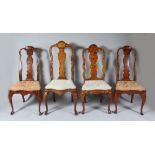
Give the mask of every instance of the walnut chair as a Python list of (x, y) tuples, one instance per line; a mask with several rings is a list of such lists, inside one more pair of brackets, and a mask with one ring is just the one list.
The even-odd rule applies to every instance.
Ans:
[[(111, 86), (107, 83), (106, 83), (105, 79), (106, 69), (105, 56), (105, 52), (103, 48), (96, 47), (98, 46), (94, 44), (93, 44), (88, 47), (89, 48), (84, 49), (82, 53), (83, 63), (83, 75), (84, 83), (82, 87), (81, 94), (81, 99), (83, 108), (82, 113), (83, 114), (85, 113), (85, 109), (86, 97), (87, 94), (97, 94), (95, 95), (101, 94), (101, 97), (100, 102), (102, 102), (102, 96), (103, 94), (107, 94), (109, 96), (110, 100), (108, 106), (108, 111), (109, 115), (111, 113), (110, 106), (110, 105), (112, 101), (112, 90)], [(102, 53), (102, 77), (97, 77), (97, 71), (98, 65), (97, 67), (98, 53), (100, 50)], [(89, 55), (90, 65), (90, 78), (86, 78), (86, 63), (85, 54), (87, 51)]]
[[(10, 104), (12, 109), (11, 114), (12, 116), (14, 113), (14, 109), (12, 101), (12, 98), (14, 94), (21, 94), (22, 98), (23, 98), (23, 102), (25, 102), (25, 100), (24, 96), (30, 94), (34, 94), (37, 98), (37, 99), (39, 106), (39, 115), (41, 115), (42, 114), (40, 110), (41, 102), (41, 89), (39, 81), (40, 79), (40, 55), (41, 49), (32, 47), (33, 46), (27, 46), (27, 47), (20, 49), (19, 53), (20, 59), (20, 63), (19, 78), (19, 82), (11, 86), (8, 92), (8, 96)], [(27, 54), (27, 73), (26, 80), (22, 80), (22, 63), (21, 59), (22, 55), (22, 52), (26, 52)], [(34, 80), (33, 77), (32, 64), (33, 66), (33, 57), (32, 57), (34, 52), (37, 52), (37, 80)]]
[[(60, 95), (62, 95), (66, 93), (66, 92), (70, 92), (72, 97), (72, 102), (74, 99), (74, 110), (75, 114), (78, 114), (76, 109), (77, 103), (77, 94), (76, 85), (75, 87), (73, 80), (74, 82), (74, 49), (71, 45), (66, 43), (63, 41), (59, 41), (59, 42), (51, 46), (49, 50), (50, 58), (50, 73), (51, 81), (45, 88), (44, 92), (44, 96), (46, 108), (45, 115), (49, 114), (48, 113), (48, 106), (47, 102), (48, 94), (51, 93), (53, 94), (53, 100), (55, 103), (55, 94)], [(54, 78), (53, 80), (53, 58), (52, 49), (54, 48), (58, 48), (59, 50), (58, 56), (59, 62), (59, 78), (55, 80)], [(66, 55), (65, 50), (66, 48), (70, 48), (72, 52), (71, 61), (71, 78), (70, 80), (66, 78), (65, 65), (66, 59)]]
[[(115, 113), (117, 113), (117, 108), (118, 100), (121, 95), (122, 94), (126, 94), (131, 95), (131, 103), (133, 103), (134, 94), (139, 94), (141, 96), (142, 100), (141, 108), (140, 110), (140, 114), (143, 115), (143, 107), (145, 103), (146, 99), (146, 89), (142, 86), (136, 82), (136, 68), (137, 54), (135, 49), (129, 46), (126, 46), (119, 48), (117, 52), (117, 60), (116, 64), (117, 68), (116, 82), (115, 95)], [(131, 61), (130, 56), (130, 55), (133, 51), (134, 57), (133, 74), (133, 80), (130, 80), (130, 69), (129, 62)], [(119, 58), (121, 50), (123, 53), (123, 78), (124, 79), (120, 80), (120, 62)]]

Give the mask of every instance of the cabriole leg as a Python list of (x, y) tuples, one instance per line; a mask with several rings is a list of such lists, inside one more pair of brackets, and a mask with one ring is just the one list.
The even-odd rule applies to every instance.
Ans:
[(140, 112), (141, 115), (145, 115), (143, 113), (143, 109), (146, 99), (146, 92), (145, 92), (141, 94), (140, 94), (142, 101)]
[(44, 94), (44, 99), (46, 108), (45, 115), (49, 114), (48, 113), (48, 105), (47, 101), (48, 97), (48, 92), (46, 90)]
[(81, 96), (82, 106), (83, 110), (82, 108), (82, 114), (86, 113), (85, 112), (85, 100), (86, 94), (83, 92), (81, 92)]
[(14, 113), (14, 109), (12, 101), (12, 98), (14, 93), (11, 91), (9, 91), (8, 96), (8, 97), (11, 107), (12, 110), (10, 114), (13, 115)]

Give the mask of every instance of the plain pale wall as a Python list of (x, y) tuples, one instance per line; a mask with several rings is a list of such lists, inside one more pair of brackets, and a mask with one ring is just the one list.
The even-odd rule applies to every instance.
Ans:
[(155, 34), (130, 34), (129, 36), (130, 44), (134, 46), (137, 50), (138, 54), (138, 60), (137, 81), (145, 86), (147, 90), (147, 100), (146, 104), (147, 104), (152, 108), (150, 109), (155, 109), (155, 67)]
[[(153, 94), (150, 90), (154, 88), (153, 85), (153, 77), (150, 75), (154, 75), (151, 66), (153, 66), (154, 61), (153, 60), (154, 57), (150, 56), (153, 54), (153, 41), (151, 46), (149, 48), (150, 42), (145, 46), (146, 41), (150, 38), (145, 35), (141, 35), (144, 37), (142, 40), (140, 35), (134, 34), (77, 34), (73, 34), (0, 34), (0, 47), (1, 52), (0, 63), (1, 70), (0, 91), (0, 112), (7, 105), (8, 107), (8, 98), (7, 96), (9, 87), (18, 81), (19, 59), (19, 49), (29, 45), (43, 49), (41, 57), (42, 62), (41, 65), (41, 81), (43, 89), (45, 85), (50, 82), (49, 65), (49, 57), (48, 53), (50, 45), (54, 44), (61, 40), (63, 40), (68, 43), (72, 44), (75, 48), (76, 56), (75, 65), (75, 82), (79, 89), (79, 91), (83, 82), (82, 73), (82, 49), (87, 47), (91, 44), (96, 44), (100, 47), (104, 47), (105, 49), (108, 60), (106, 79), (113, 87), (115, 83), (116, 74), (115, 71), (115, 64), (116, 52), (119, 47), (127, 44), (132, 45), (138, 49), (139, 58), (140, 60), (137, 67), (138, 73), (138, 79), (148, 90), (149, 95), (148, 96), (149, 104), (153, 105)], [(153, 40), (155, 40), (155, 35), (151, 35)], [(56, 72), (58, 68), (57, 64), (54, 72)]]

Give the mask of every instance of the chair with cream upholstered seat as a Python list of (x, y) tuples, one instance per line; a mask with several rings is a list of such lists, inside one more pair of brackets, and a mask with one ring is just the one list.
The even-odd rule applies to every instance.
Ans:
[[(11, 106), (12, 110), (11, 112), (12, 116), (14, 113), (14, 109), (12, 101), (12, 98), (14, 94), (21, 94), (23, 99), (23, 102), (25, 102), (25, 100), (24, 96), (28, 94), (34, 94), (37, 98), (39, 106), (39, 115), (41, 115), (42, 114), (40, 110), (41, 102), (41, 89), (39, 81), (40, 79), (40, 55), (41, 49), (32, 47), (33, 46), (28, 46), (24, 48), (23, 48), (19, 51), (20, 59), (20, 67), (21, 67), (19, 71), (19, 82), (11, 86), (9, 90), (8, 96)], [(26, 51), (24, 52), (26, 52), (28, 56), (27, 59), (27, 75), (26, 80), (23, 80), (22, 77), (22, 62), (21, 60), (22, 52)], [(32, 64), (33, 66), (33, 57), (32, 57), (34, 52), (37, 52), (37, 80), (34, 80), (33, 77)]]
[[(62, 95), (66, 93), (66, 92), (70, 92), (72, 97), (72, 100), (74, 100), (74, 111), (76, 115), (77, 113), (76, 107), (77, 103), (77, 92), (76, 87), (74, 83), (74, 49), (71, 45), (66, 43), (63, 41), (59, 41), (59, 42), (51, 46), (49, 51), (50, 55), (50, 70), (51, 82), (45, 87), (44, 96), (46, 108), (45, 114), (47, 115), (48, 113), (48, 106), (47, 102), (48, 94), (51, 93), (53, 94), (53, 100), (55, 103), (55, 94), (60, 95)], [(59, 62), (59, 78), (56, 80), (53, 79), (53, 56), (52, 49), (54, 48), (58, 48), (59, 50), (58, 56)], [(66, 77), (65, 66), (66, 58), (66, 54), (65, 50), (66, 48), (70, 48), (72, 52), (71, 61), (71, 80), (67, 79)]]
[[(83, 108), (82, 113), (83, 115), (85, 112), (85, 107), (86, 99), (86, 95), (91, 94), (96, 94), (96, 95), (100, 94), (101, 96), (100, 102), (101, 100), (102, 102), (102, 96), (103, 94), (107, 94), (109, 96), (110, 100), (108, 106), (108, 113), (111, 113), (110, 106), (110, 105), (112, 101), (112, 89), (110, 85), (105, 81), (106, 66), (105, 59), (105, 52), (103, 48), (96, 47), (98, 46), (94, 44), (93, 44), (89, 46), (89, 48), (84, 49), (82, 54), (83, 62), (83, 75), (84, 83), (82, 87), (81, 94), (81, 99)], [(101, 78), (97, 77), (98, 65), (97, 67), (98, 53), (101, 52), (102, 52), (102, 76)], [(86, 78), (86, 62), (85, 55), (87, 51), (89, 55), (90, 65), (90, 78)]]
[[(143, 86), (136, 82), (136, 64), (137, 54), (135, 49), (129, 46), (126, 46), (119, 48), (117, 52), (117, 65), (116, 63), (117, 69), (116, 83), (115, 94), (115, 113), (117, 113), (117, 108), (118, 100), (121, 95), (122, 94), (126, 94), (131, 95), (131, 103), (133, 102), (134, 94), (139, 94), (141, 96), (142, 100), (141, 108), (140, 110), (140, 114), (143, 115), (143, 107), (145, 103), (146, 97), (146, 90)], [(124, 57), (123, 58), (123, 78), (124, 79), (120, 80), (120, 52), (122, 51)], [(130, 80), (130, 66), (131, 58), (130, 56), (133, 51), (134, 57), (133, 74), (133, 80)]]

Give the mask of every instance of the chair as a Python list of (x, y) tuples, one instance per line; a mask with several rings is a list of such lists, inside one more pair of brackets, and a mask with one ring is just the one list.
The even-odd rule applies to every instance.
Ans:
[[(37, 99), (39, 106), (39, 115), (41, 115), (42, 114), (40, 110), (41, 102), (41, 89), (39, 81), (40, 79), (40, 55), (41, 49), (32, 47), (33, 46), (27, 46), (27, 47), (20, 49), (19, 53), (20, 59), (20, 63), (19, 78), (19, 82), (11, 86), (9, 90), (8, 95), (9, 101), (12, 109), (11, 114), (12, 116), (14, 113), (14, 109), (12, 101), (12, 98), (14, 94), (21, 94), (22, 98), (23, 98), (23, 102), (25, 102), (25, 100), (24, 96), (30, 94), (32, 95), (33, 93), (37, 98)], [(27, 54), (27, 73), (26, 80), (22, 80), (22, 62), (21, 58), (22, 56), (22, 52), (26, 52)], [(37, 52), (37, 78), (36, 82), (33, 78), (33, 73), (32, 69), (33, 61), (33, 57), (32, 57), (34, 52)]]
[[(44, 96), (46, 108), (45, 115), (49, 114), (48, 113), (48, 106), (47, 102), (48, 94), (51, 93), (53, 94), (53, 100), (55, 103), (55, 94), (60, 95), (62, 95), (66, 93), (66, 92), (70, 92), (72, 97), (72, 102), (74, 99), (74, 110), (75, 114), (78, 114), (76, 109), (77, 103), (77, 92), (76, 87), (73, 82), (74, 80), (74, 49), (71, 45), (66, 43), (63, 41), (59, 41), (59, 42), (51, 46), (49, 50), (50, 56), (50, 73), (51, 81), (45, 88), (44, 92)], [(55, 80), (53, 78), (53, 58), (52, 49), (54, 48), (58, 48), (59, 50), (58, 56), (59, 62), (59, 78)], [(66, 78), (65, 65), (66, 59), (66, 55), (65, 50), (66, 48), (70, 48), (72, 52), (71, 61), (71, 78), (70, 80)]]
[[(141, 96), (142, 100), (141, 108), (140, 110), (140, 114), (143, 115), (143, 107), (145, 103), (146, 99), (146, 89), (142, 86), (136, 82), (136, 68), (137, 54), (135, 49), (129, 46), (126, 46), (119, 48), (117, 52), (117, 65), (116, 63), (117, 69), (116, 83), (115, 94), (115, 113), (117, 113), (117, 108), (118, 100), (121, 95), (122, 94), (126, 94), (131, 95), (131, 103), (133, 102), (134, 94), (139, 94)], [(129, 62), (131, 61), (131, 57), (130, 56), (133, 51), (134, 56), (133, 73), (133, 80), (130, 80), (130, 66)], [(123, 78), (124, 79), (120, 80), (120, 56), (119, 58), (121, 50), (123, 53)]]
[[(81, 99), (83, 108), (82, 113), (83, 115), (85, 112), (85, 107), (86, 99), (86, 95), (91, 94), (97, 94), (95, 95), (101, 94), (101, 97), (100, 102), (102, 102), (102, 94), (107, 94), (109, 96), (110, 100), (108, 106), (108, 111), (109, 115), (111, 113), (110, 106), (110, 105), (112, 101), (112, 89), (110, 85), (104, 81), (105, 79), (106, 68), (105, 57), (105, 52), (103, 48), (96, 47), (98, 46), (94, 44), (93, 44), (88, 47), (89, 48), (84, 49), (82, 54), (83, 62), (83, 75), (84, 83), (82, 87), (81, 94)], [(97, 67), (98, 53), (100, 50), (102, 53), (102, 77), (97, 77), (97, 71), (98, 65)], [(86, 78), (86, 62), (85, 55), (87, 51), (89, 55), (90, 67), (90, 78)]]

